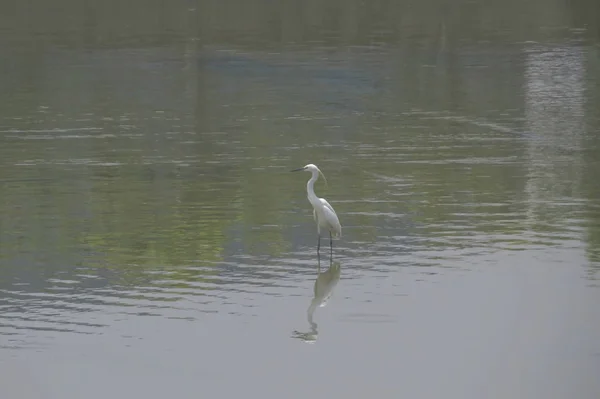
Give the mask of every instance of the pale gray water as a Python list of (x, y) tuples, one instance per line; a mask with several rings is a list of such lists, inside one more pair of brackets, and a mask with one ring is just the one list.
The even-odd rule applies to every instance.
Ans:
[[(0, 146), (0, 392), (1, 398), (195, 398), (199, 397), (324, 398), (600, 398), (600, 57), (600, 10), (594, 1), (510, 3), (483, 1), (401, 3), (267, 2), (179, 2), (162, 5), (105, 3), (76, 5), (60, 0), (54, 7), (36, 1), (1, 13)], [(317, 182), (315, 191), (333, 204), (343, 224), (343, 239), (335, 242), (332, 268), (326, 239), (317, 274), (316, 229), (304, 188), (309, 175), (288, 172), (309, 162), (319, 165), (330, 183)]]

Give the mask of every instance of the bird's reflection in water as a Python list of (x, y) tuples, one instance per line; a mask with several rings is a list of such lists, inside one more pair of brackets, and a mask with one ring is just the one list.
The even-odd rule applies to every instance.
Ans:
[(307, 319), (310, 326), (310, 331), (306, 332), (294, 331), (293, 337), (297, 338), (309, 343), (313, 343), (316, 342), (318, 335), (317, 324), (313, 318), (315, 310), (319, 307), (324, 307), (331, 296), (335, 287), (339, 281), (340, 277), (341, 269), (340, 263), (336, 261), (331, 263), (329, 267), (325, 272), (321, 272), (320, 258), (319, 257), (318, 266), (318, 274), (314, 284), (314, 295), (307, 312)]

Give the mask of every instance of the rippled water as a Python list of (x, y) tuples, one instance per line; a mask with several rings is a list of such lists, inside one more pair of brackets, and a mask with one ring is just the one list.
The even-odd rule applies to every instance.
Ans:
[[(325, 5), (306, 11), (307, 22), (286, 7), (285, 16), (273, 16), (273, 5), (262, 5), (258, 14), (241, 21), (207, 2), (197, 8), (171, 5), (158, 26), (147, 10), (132, 26), (117, 17), (109, 24), (100, 5), (84, 12), (71, 10), (66, 14), (84, 18), (86, 29), (44, 19), (36, 30), (10, 24), (0, 50), (9, 61), (3, 66), (0, 127), (0, 384), (7, 398), (209, 397), (372, 397), (598, 398), (600, 363), (600, 182), (600, 84), (597, 18), (584, 18), (595, 5), (583, 3), (569, 11), (583, 19), (566, 20), (559, 5), (525, 31), (514, 25), (479, 30), (450, 7), (445, 18), (432, 11), (413, 10), (420, 25), (395, 26), (382, 16), (399, 11), (374, 8), (370, 17), (359, 5), (347, 6), (342, 28), (325, 18)], [(332, 258), (325, 238), (318, 258), (316, 229), (304, 187), (310, 175), (288, 172), (307, 163), (317, 163), (329, 180), (316, 183), (317, 194), (331, 201), (342, 221), (343, 239), (334, 241)], [(466, 8), (483, 22), (496, 12)], [(266, 22), (281, 21), (281, 31)]]

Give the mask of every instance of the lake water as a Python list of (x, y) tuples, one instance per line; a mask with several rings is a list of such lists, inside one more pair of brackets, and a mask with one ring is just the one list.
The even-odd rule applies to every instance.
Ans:
[[(172, 3), (60, 2), (7, 5), (1, 14), (0, 135), (0, 397), (5, 398), (328, 398), (562, 398), (595, 399), (600, 397), (600, 8), (597, 1), (459, 2), (307, 2), (177, 1)], [(316, 192), (334, 205), (343, 226), (343, 238), (334, 242), (331, 260), (327, 238), (318, 257), (316, 228), (305, 192), (309, 173), (288, 173), (308, 163), (316, 163), (328, 179), (316, 182)]]

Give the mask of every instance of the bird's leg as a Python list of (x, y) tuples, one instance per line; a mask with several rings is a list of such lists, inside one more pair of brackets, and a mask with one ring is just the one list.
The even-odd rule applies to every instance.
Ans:
[(332, 257), (332, 235), (330, 231), (330, 260)]
[(318, 243), (317, 252), (319, 255), (320, 247), (320, 234), (318, 234)]

